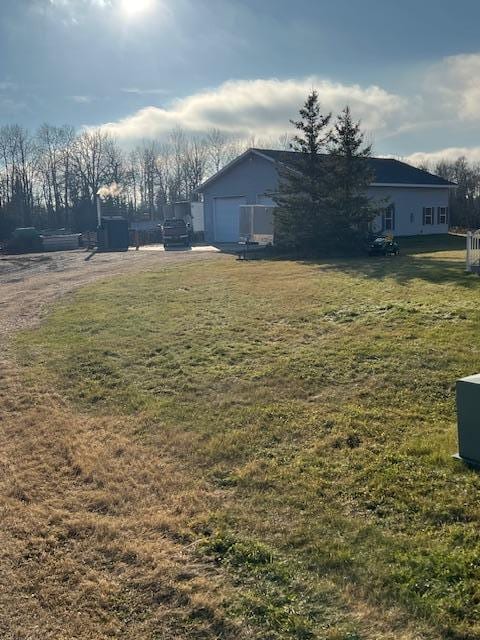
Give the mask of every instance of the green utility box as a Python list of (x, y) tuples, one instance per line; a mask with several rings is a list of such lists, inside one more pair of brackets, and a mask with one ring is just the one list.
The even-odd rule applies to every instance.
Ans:
[(469, 464), (480, 467), (480, 376), (478, 374), (461, 379), (457, 381), (457, 405), (458, 427), (459, 452), (458, 457)]

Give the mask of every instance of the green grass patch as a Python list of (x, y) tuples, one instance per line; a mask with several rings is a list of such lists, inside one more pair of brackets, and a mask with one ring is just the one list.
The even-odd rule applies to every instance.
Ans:
[(189, 524), (199, 535), (201, 551), (236, 575), (243, 596), (236, 605), (271, 638), (361, 638), (364, 631), (353, 622), (340, 594), (347, 588), (366, 594), (378, 608), (398, 605), (446, 637), (473, 638), (480, 634), (480, 476), (450, 459), (456, 448), (454, 380), (479, 370), (480, 280), (465, 274), (458, 239), (447, 238), (440, 249), (430, 238), (401, 242), (406, 254), (398, 258), (318, 262), (260, 261), (238, 263), (227, 257), (214, 262), (187, 264), (89, 286), (56, 307), (42, 328), (20, 335), (18, 349), (28, 369), (25, 375), (46, 377), (83, 411), (136, 417), (138, 439), (175, 457), (185, 469), (226, 495), (221, 513), (197, 513)]

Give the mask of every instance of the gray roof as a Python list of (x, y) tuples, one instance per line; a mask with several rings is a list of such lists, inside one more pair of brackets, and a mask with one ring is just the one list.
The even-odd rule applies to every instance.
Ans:
[[(406, 163), (393, 159), (371, 157), (364, 160), (368, 163), (374, 176), (373, 184), (382, 184), (436, 186), (454, 187), (455, 184), (438, 176), (412, 166)], [(267, 157), (272, 160), (294, 168), (297, 160), (300, 155), (298, 152), (290, 151), (283, 151), (263, 149), (252, 149), (252, 151)], [(321, 157), (328, 160), (328, 154)]]

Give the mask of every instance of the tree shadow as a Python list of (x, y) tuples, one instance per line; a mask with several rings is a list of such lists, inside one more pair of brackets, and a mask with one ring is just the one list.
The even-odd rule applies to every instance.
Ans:
[(462, 251), (466, 251), (466, 237), (452, 234), (446, 234), (442, 235), (418, 236), (399, 238), (396, 239), (400, 244), (402, 254), (406, 255), (443, 252)]
[(480, 282), (477, 276), (466, 272), (465, 263), (457, 258), (441, 257), (437, 255), (424, 255), (418, 254), (393, 257), (336, 260), (320, 261), (302, 261), (306, 264), (318, 264), (319, 272), (332, 271), (340, 271), (355, 277), (364, 277), (381, 281), (391, 279), (404, 286), (414, 280), (423, 280), (435, 284), (453, 283), (464, 288), (480, 288)]
[(318, 265), (320, 273), (330, 271), (343, 272), (353, 277), (365, 277), (380, 281), (392, 279), (403, 286), (417, 279), (435, 284), (453, 283), (465, 288), (480, 288), (480, 281), (477, 276), (466, 272), (464, 259), (466, 246), (464, 237), (446, 235), (444, 236), (430, 236), (400, 239), (401, 256), (369, 257), (364, 255), (349, 257), (304, 258), (293, 255), (279, 255), (270, 250), (260, 251), (248, 257), (253, 260), (283, 261), (287, 260), (309, 265)]
[(192, 246), (188, 245), (189, 246), (181, 245), (175, 245), (165, 246), (164, 244), (164, 251), (170, 253), (180, 253), (191, 252), (192, 250)]

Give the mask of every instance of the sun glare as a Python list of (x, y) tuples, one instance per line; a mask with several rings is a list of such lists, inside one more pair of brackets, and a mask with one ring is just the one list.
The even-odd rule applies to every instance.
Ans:
[(123, 15), (128, 18), (132, 18), (144, 13), (153, 8), (156, 0), (120, 0), (120, 8)]

